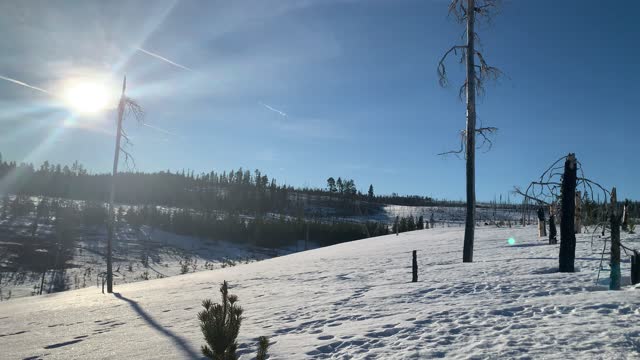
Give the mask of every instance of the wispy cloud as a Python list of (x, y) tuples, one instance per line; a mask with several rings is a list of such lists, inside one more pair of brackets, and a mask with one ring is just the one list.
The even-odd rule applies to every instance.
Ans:
[(178, 135), (174, 133), (164, 129), (151, 125), (146, 123), (142, 123), (142, 125), (143, 125), (150, 128), (165, 134), (173, 136), (178, 136)]
[(289, 116), (284, 112), (262, 102), (259, 102), (259, 104), (263, 106), (269, 110), (275, 112), (284, 117), (285, 117)]
[(18, 80), (3, 76), (0, 75), (0, 79), (2, 79), (15, 84), (36, 90), (49, 95), (53, 95), (49, 92), (41, 88), (34, 86), (28, 84)]
[(189, 71), (193, 71), (194, 70), (188, 67), (177, 63), (162, 56), (158, 54), (144, 49), (137, 46), (136, 50), (137, 50), (148, 55), (165, 62), (181, 69)]

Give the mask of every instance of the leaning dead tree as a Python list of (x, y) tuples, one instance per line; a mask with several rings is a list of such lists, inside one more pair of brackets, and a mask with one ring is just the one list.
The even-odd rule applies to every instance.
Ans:
[(452, 46), (443, 56), (437, 66), (440, 85), (446, 87), (448, 83), (445, 62), (449, 55), (459, 56), (459, 61), (466, 65), (466, 78), (459, 91), (460, 99), (465, 93), (466, 99), (466, 129), (461, 132), (461, 140), (460, 149), (440, 154), (464, 154), (466, 161), (466, 213), (463, 258), (463, 262), (473, 262), (474, 233), (475, 227), (475, 162), (476, 136), (482, 137), (482, 145), (492, 146), (489, 136), (498, 130), (493, 127), (484, 127), (476, 128), (476, 95), (484, 92), (484, 83), (489, 80), (496, 80), (502, 73), (496, 68), (488, 65), (482, 53), (477, 50), (478, 34), (474, 31), (477, 20), (490, 20), (495, 12), (499, 0), (452, 0), (449, 6), (449, 13), (454, 15), (458, 22), (467, 25), (462, 38), (467, 40), (465, 44)]
[(550, 223), (549, 240), (550, 244), (555, 243), (555, 224), (554, 217), (558, 212), (560, 216), (560, 239), (559, 272), (574, 272), (576, 236), (581, 219), (577, 219), (577, 216), (581, 216), (580, 211), (576, 212), (576, 205), (581, 205), (581, 200), (576, 200), (577, 196), (581, 196), (577, 189), (580, 188), (585, 196), (590, 196), (590, 201), (594, 202), (594, 189), (604, 194), (605, 198), (610, 195), (609, 191), (597, 183), (585, 177), (582, 166), (573, 153), (562, 157), (549, 166), (536, 181), (532, 181), (524, 191), (517, 187), (513, 191), (539, 206), (545, 205), (550, 208)]
[(119, 102), (117, 113), (118, 114), (114, 160), (113, 165), (113, 170), (111, 178), (108, 214), (107, 245), (107, 272), (106, 276), (107, 288), (108, 293), (113, 293), (112, 246), (115, 228), (115, 213), (114, 204), (116, 188), (116, 180), (120, 156), (121, 152), (125, 157), (125, 163), (134, 162), (131, 154), (125, 150), (126, 145), (130, 144), (129, 138), (124, 130), (122, 125), (125, 118), (130, 116), (141, 122), (144, 115), (143, 110), (137, 102), (125, 95), (126, 85), (126, 76), (123, 81), (122, 93)]

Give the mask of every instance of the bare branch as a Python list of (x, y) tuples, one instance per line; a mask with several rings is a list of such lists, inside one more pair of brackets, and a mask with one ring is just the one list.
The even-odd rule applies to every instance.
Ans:
[(449, 155), (453, 154), (457, 156), (456, 157), (460, 158), (459, 154), (463, 153), (464, 152), (466, 136), (466, 130), (462, 130), (460, 133), (461, 140), (460, 141), (460, 147), (458, 150), (454, 150), (441, 153), (440, 153), (436, 155), (443, 156)]
[(475, 130), (477, 135), (478, 133), (483, 139), (483, 140), (482, 144), (478, 147), (476, 148), (480, 149), (483, 148), (487, 143), (488, 145), (488, 149), (484, 152), (486, 152), (490, 151), (493, 145), (493, 143), (489, 137), (489, 136), (493, 135), (497, 132), (498, 128), (494, 127), (482, 127)]
[(466, 49), (466, 45), (455, 45), (457, 46), (452, 46), (449, 50), (445, 52), (438, 64), (437, 69), (439, 78), (439, 82), (440, 86), (445, 87), (449, 84), (448, 83), (446, 73), (446, 68), (444, 64), (444, 62), (449, 54), (452, 52), (457, 55), (457, 50), (462, 48)]

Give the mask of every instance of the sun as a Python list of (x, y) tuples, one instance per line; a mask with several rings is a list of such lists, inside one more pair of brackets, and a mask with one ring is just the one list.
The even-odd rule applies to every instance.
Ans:
[(77, 82), (74, 82), (65, 86), (63, 96), (66, 103), (76, 112), (82, 114), (95, 114), (105, 110), (108, 108), (110, 96), (109, 95), (106, 86), (98, 82), (81, 81)]

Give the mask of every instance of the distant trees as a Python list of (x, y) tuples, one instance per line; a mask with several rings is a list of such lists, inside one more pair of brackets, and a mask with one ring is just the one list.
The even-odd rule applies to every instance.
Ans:
[(336, 182), (334, 178), (333, 177), (329, 177), (327, 180), (327, 189), (329, 193), (330, 197), (333, 194), (337, 192)]
[[(139, 172), (119, 172), (116, 177), (118, 191), (115, 195), (115, 202), (122, 204), (143, 204), (164, 205), (170, 207), (185, 207), (207, 211), (220, 210), (237, 213), (260, 214), (271, 212), (294, 214), (298, 211), (295, 200), (297, 195), (338, 197), (343, 200), (343, 208), (345, 212), (357, 213), (352, 201), (358, 200), (374, 204), (390, 204), (410, 206), (460, 206), (460, 202), (437, 201), (429, 197), (423, 196), (376, 195), (362, 194), (358, 191), (354, 180), (327, 178), (327, 188), (297, 188), (281, 184), (274, 178), (270, 178), (259, 170), (252, 172), (240, 168), (236, 170), (196, 174), (192, 171), (173, 172), (169, 170), (151, 173)], [(71, 166), (55, 164), (46, 161), (37, 169), (32, 164), (0, 161), (0, 179), (4, 178), (10, 173), (20, 173), (21, 182), (13, 183), (4, 189), (6, 193), (84, 200), (103, 203), (109, 199), (110, 174), (93, 174), (88, 172), (83, 165), (76, 162)]]
[(397, 216), (392, 226), (392, 233), (399, 233), (411, 231), (424, 229), (424, 220), (423, 216), (416, 218), (412, 216), (402, 217)]
[(373, 186), (371, 183), (368, 190), (368, 196), (369, 200), (373, 200), (375, 195), (374, 196), (374, 191)]

